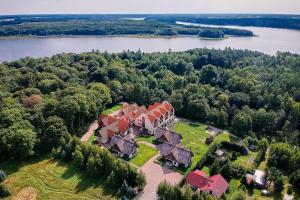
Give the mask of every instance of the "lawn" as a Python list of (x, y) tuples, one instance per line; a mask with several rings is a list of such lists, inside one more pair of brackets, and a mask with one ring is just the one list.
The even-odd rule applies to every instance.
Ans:
[(103, 114), (107, 115), (119, 110), (123, 107), (122, 106), (121, 104), (118, 104), (114, 106), (103, 111), (102, 114)]
[(135, 138), (137, 141), (145, 141), (151, 143), (153, 143), (155, 139), (156, 138), (152, 135), (141, 135)]
[(94, 133), (89, 137), (89, 140), (88, 138), (87, 143), (92, 144), (94, 140), (95, 142), (96, 138), (96, 137)]
[[(206, 152), (207, 151), (209, 146), (205, 144), (205, 142), (206, 138), (210, 136), (210, 134), (206, 132), (207, 127), (208, 126), (203, 124), (192, 122), (188, 122), (180, 121), (178, 122), (177, 122), (174, 128), (174, 131), (181, 134), (183, 138), (182, 143), (185, 146), (191, 149), (194, 155), (192, 159), (192, 164), (189, 168), (182, 172), (186, 173), (190, 170), (188, 169), (193, 169), (194, 167), (201, 158)], [(239, 142), (240, 140), (239, 138), (232, 135), (227, 132), (225, 132), (218, 134), (213, 141), (218, 143), (222, 141)], [(240, 161), (242, 164), (242, 157)]]
[(208, 145), (205, 144), (205, 140), (209, 135), (209, 134), (205, 132), (205, 131), (207, 127), (208, 126), (197, 123), (179, 122), (177, 122), (174, 128), (174, 131), (181, 134), (183, 138), (182, 141), (182, 145), (187, 147), (191, 149), (194, 155), (192, 159), (192, 164), (184, 173), (188, 172), (190, 168), (194, 168), (194, 167), (200, 159), (206, 152), (208, 149)]
[(254, 161), (256, 157), (257, 153), (258, 152), (255, 152), (249, 151), (249, 154), (244, 156), (239, 156), (233, 163), (237, 164), (246, 168), (250, 169), (254, 167), (253, 164)]
[(137, 166), (142, 166), (150, 159), (159, 152), (157, 150), (153, 148), (143, 144), (139, 144), (138, 152), (136, 156), (129, 161), (131, 163)]
[(48, 157), (44, 157), (39, 159), (34, 159), (24, 162), (8, 162), (1, 167), (8, 175), (7, 179), (4, 182), (10, 190), (12, 199), (36, 199), (33, 197), (37, 195), (37, 199), (52, 199), (54, 200), (63, 199), (117, 199), (114, 192), (104, 188), (102, 179), (89, 177), (86, 173), (79, 170), (71, 163), (64, 163), (60, 161), (54, 160)]

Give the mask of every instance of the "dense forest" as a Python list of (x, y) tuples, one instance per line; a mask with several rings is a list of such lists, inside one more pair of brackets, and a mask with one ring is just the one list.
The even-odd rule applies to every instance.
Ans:
[(32, 15), (34, 16), (10, 16), (12, 17), (4, 16), (0, 17), (0, 36), (30, 36), (32, 35), (37, 36), (60, 35), (144, 35), (167, 36), (186, 35), (193, 36), (197, 36), (209, 38), (224, 38), (225, 35), (244, 36), (254, 36), (251, 31), (241, 29), (219, 28), (206, 27), (184, 26), (172, 22), (162, 21), (158, 19), (133, 20), (124, 16), (90, 15), (46, 15), (38, 16)]
[(78, 54), (61, 54), (55, 55), (50, 58), (26, 58), (12, 62), (6, 62), (0, 65), (0, 152), (1, 160), (25, 158), (35, 153), (48, 152), (58, 145), (60, 138), (69, 134), (78, 135), (107, 105), (122, 101), (133, 101), (141, 104), (148, 105), (156, 101), (168, 100), (172, 103), (176, 111), (176, 115), (191, 118), (223, 128), (228, 128), (233, 132), (243, 137), (250, 136), (259, 138), (264, 137), (293, 145), (299, 145), (300, 91), (300, 56), (287, 53), (278, 53), (275, 57), (256, 52), (229, 49), (220, 50), (196, 49), (183, 52), (153, 53), (148, 54), (140, 52), (125, 52), (118, 54), (101, 53), (97, 51)]
[(173, 23), (177, 21), (182, 21), (186, 22), (203, 24), (218, 25), (226, 25), (247, 26), (278, 28), (295, 29), (300, 30), (300, 15), (290, 15), (268, 14), (189, 14), (191, 15), (183, 14), (182, 15), (176, 14), (173, 15), (153, 15), (146, 18), (149, 19), (158, 19), (166, 22)]

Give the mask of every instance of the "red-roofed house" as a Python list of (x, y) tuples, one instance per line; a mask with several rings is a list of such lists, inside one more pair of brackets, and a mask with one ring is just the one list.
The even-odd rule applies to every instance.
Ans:
[(164, 128), (170, 125), (175, 122), (174, 109), (170, 103), (166, 101), (161, 102), (163, 103), (156, 102), (152, 105), (149, 106), (147, 112), (141, 115), (136, 119), (142, 123), (140, 123), (141, 125), (140, 126), (144, 128), (148, 131), (149, 134), (154, 134), (156, 129), (159, 128)]
[(147, 110), (145, 106), (139, 106), (136, 104), (130, 104), (124, 103), (121, 109), (108, 115), (101, 114), (99, 117), (99, 127), (101, 128), (99, 132), (100, 142), (103, 143), (107, 143), (111, 139), (114, 134), (118, 135), (122, 135), (124, 136), (128, 134), (129, 130), (132, 125), (146, 129), (150, 134), (154, 134), (155, 130), (160, 127), (162, 128), (174, 123), (175, 119), (174, 114), (174, 109), (171, 104), (164, 100), (162, 103), (157, 102), (152, 105), (151, 104)]
[(221, 176), (223, 175), (218, 174), (208, 177), (205, 174), (205, 173), (199, 170), (194, 170), (196, 171), (189, 172), (189, 173), (185, 181), (195, 189), (197, 189), (201, 191), (208, 192), (214, 195), (218, 198), (220, 198), (226, 191), (228, 187), (228, 182)]

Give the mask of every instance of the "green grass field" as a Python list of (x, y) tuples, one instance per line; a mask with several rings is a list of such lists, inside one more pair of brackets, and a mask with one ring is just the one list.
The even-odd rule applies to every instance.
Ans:
[[(60, 161), (54, 160), (48, 157), (44, 157), (39, 159), (34, 159), (24, 162), (11, 162), (7, 163), (1, 167), (8, 175), (8, 176), (4, 183), (6, 184), (11, 193), (10, 199), (12, 197), (16, 199), (36, 199), (31, 196), (37, 196), (37, 199), (51, 199), (55, 200), (64, 199), (104, 199), (104, 200), (120, 198), (115, 196), (116, 191), (107, 191), (110, 189), (104, 189), (103, 180), (88, 176), (85, 172), (81, 171), (71, 163), (64, 163)], [(25, 189), (33, 189), (30, 193)]]
[(141, 135), (135, 138), (137, 141), (145, 141), (151, 143), (153, 143), (155, 139), (156, 138), (152, 135)]
[(102, 114), (103, 114), (107, 115), (119, 110), (123, 107), (122, 106), (121, 104), (118, 104), (114, 106), (103, 111)]
[(207, 127), (208, 126), (197, 123), (177, 122), (174, 128), (174, 131), (181, 134), (183, 138), (182, 141), (182, 145), (187, 147), (191, 149), (194, 155), (192, 159), (192, 163), (191, 165), (184, 173), (189, 171), (189, 169), (193, 168), (208, 149), (208, 145), (205, 144), (205, 139), (210, 135), (204, 131)]
[(239, 156), (233, 163), (240, 165), (249, 169), (253, 168), (254, 166), (253, 164), (256, 156), (257, 154), (257, 152), (254, 152), (250, 151), (248, 155), (243, 156)]
[[(192, 165), (182, 173), (185, 173), (189, 171), (189, 169), (192, 169), (206, 152), (207, 151), (209, 146), (205, 144), (205, 142), (206, 138), (210, 136), (210, 134), (206, 132), (207, 127), (208, 126), (203, 124), (192, 122), (186, 122), (180, 121), (175, 124), (174, 131), (175, 131), (181, 134), (183, 138), (182, 143), (185, 146), (191, 148), (192, 151), (194, 155), (192, 159)], [(239, 142), (240, 138), (232, 135), (227, 132), (222, 132), (224, 133), (218, 134), (213, 141), (218, 143), (222, 141)], [(252, 165), (248, 163), (247, 162), (251, 155), (252, 157), (253, 155), (255, 159), (255, 155), (251, 154), (250, 154), (249, 158), (247, 157), (240, 157), (236, 160), (237, 164), (246, 165), (250, 167)]]
[(129, 161), (131, 163), (137, 166), (142, 166), (150, 159), (159, 152), (157, 150), (153, 148), (143, 144), (139, 144), (139, 150), (136, 156)]

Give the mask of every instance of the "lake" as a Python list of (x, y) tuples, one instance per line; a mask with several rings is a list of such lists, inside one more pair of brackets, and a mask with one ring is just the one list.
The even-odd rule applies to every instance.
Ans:
[[(207, 48), (224, 49), (225, 47), (229, 47), (239, 49), (246, 49), (258, 51), (273, 55), (278, 51), (287, 51), (300, 54), (300, 31), (294, 30), (271, 28), (248, 27), (237, 27), (239, 28), (250, 30), (258, 37), (231, 37), (221, 40), (203, 39), (196, 37), (144, 38), (117, 36), (72, 36), (50, 37), (15, 38), (10, 38), (0, 39), (0, 62), (16, 60), (27, 56), (36, 57), (51, 56), (58, 53), (67, 52), (72, 52), (76, 53), (89, 51), (98, 49), (101, 51), (107, 51), (112, 53), (116, 53), (125, 50), (140, 50), (144, 52), (165, 52), (170, 50), (175, 51), (182, 51), (195, 48)], [(229, 26), (227, 27), (238, 28), (235, 26)]]

